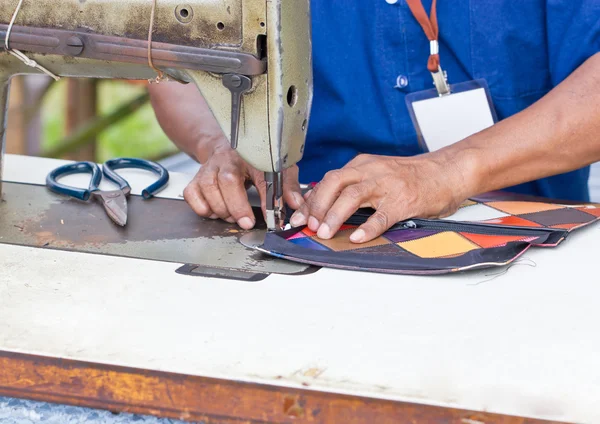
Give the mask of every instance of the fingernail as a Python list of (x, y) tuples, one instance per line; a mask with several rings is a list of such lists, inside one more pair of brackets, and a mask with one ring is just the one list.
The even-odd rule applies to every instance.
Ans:
[(213, 214), (209, 216), (209, 220), (210, 219), (214, 220), (218, 218), (218, 215), (214, 214)]
[(363, 229), (358, 229), (350, 236), (350, 240), (355, 243), (362, 243), (366, 235)]
[(226, 222), (231, 223), (232, 223), (232, 224), (236, 222), (234, 218), (230, 217), (229, 217), (225, 219)]
[(318, 231), (319, 225), (319, 221), (315, 218), (311, 216), (308, 220), (308, 225), (309, 229), (315, 232)]
[(306, 217), (300, 212), (295, 212), (290, 219), (290, 223), (295, 227), (298, 227), (306, 224)]
[(304, 200), (300, 194), (294, 192), (293, 195), (294, 200), (296, 203), (297, 207), (300, 207), (303, 203), (304, 205)]
[(319, 228), (317, 234), (318, 237), (322, 239), (327, 239), (331, 238), (331, 228), (325, 223), (323, 223)]
[(238, 221), (238, 225), (243, 229), (248, 230), (252, 229), (254, 227), (254, 223), (251, 218), (247, 217), (243, 217)]

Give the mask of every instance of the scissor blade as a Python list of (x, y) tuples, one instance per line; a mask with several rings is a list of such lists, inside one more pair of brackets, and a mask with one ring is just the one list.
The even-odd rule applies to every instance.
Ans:
[(118, 225), (124, 227), (127, 222), (127, 214), (128, 212), (126, 195), (123, 191), (119, 190), (113, 191), (103, 191), (95, 193), (101, 201), (110, 219)]

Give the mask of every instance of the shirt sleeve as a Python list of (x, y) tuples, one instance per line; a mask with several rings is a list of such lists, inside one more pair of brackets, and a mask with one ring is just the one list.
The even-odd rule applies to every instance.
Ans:
[(549, 66), (552, 82), (554, 86), (559, 84), (589, 58), (600, 51), (600, 0), (547, 0), (547, 29)]

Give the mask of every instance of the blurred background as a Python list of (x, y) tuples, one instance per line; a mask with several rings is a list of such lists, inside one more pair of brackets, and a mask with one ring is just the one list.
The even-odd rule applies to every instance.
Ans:
[[(57, 82), (45, 76), (15, 76), (11, 85), (6, 153), (102, 162), (113, 157), (137, 157), (158, 161), (172, 171), (194, 174), (200, 166), (185, 154), (179, 153), (160, 128), (150, 104), (147, 89), (148, 81), (136, 81), (73, 79), (64, 78)], [(590, 192), (592, 201), (600, 202), (600, 163), (591, 167)]]
[(173, 171), (194, 173), (199, 166), (185, 154), (180, 154), (161, 129), (154, 115), (147, 92), (148, 81), (136, 81), (77, 79), (64, 78), (57, 82), (45, 76), (16, 76), (11, 83), (6, 153), (101, 162), (114, 157), (139, 157), (160, 162)]

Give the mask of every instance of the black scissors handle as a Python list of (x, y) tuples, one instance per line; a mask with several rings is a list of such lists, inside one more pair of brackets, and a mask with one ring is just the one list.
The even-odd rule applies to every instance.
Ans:
[(152, 198), (155, 194), (165, 187), (169, 180), (169, 174), (166, 168), (159, 164), (148, 160), (132, 158), (117, 158), (105, 162), (103, 166), (103, 172), (106, 177), (120, 187), (120, 189), (128, 194), (131, 190), (128, 182), (114, 171), (118, 169), (132, 168), (148, 170), (158, 175), (158, 180), (143, 190), (142, 195), (144, 199)]
[[(79, 162), (75, 163), (69, 164), (60, 167), (54, 170), (47, 175), (46, 182), (47, 186), (53, 191), (59, 194), (68, 195), (83, 201), (88, 201), (93, 191), (98, 191), (102, 177), (102, 173), (99, 166), (92, 162)], [(91, 181), (88, 189), (84, 189), (67, 186), (58, 182), (59, 177), (75, 174), (84, 174), (86, 173), (92, 173)]]

